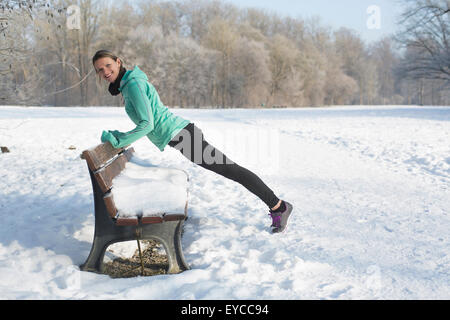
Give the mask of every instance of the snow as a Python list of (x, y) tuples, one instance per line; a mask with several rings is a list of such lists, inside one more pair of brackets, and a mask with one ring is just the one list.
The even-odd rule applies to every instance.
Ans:
[(166, 168), (152, 166), (150, 162), (134, 157), (132, 157), (130, 161), (126, 163), (126, 167), (118, 176), (113, 179), (113, 191), (114, 201), (117, 208), (119, 217), (154, 216), (161, 216), (165, 213), (173, 213), (184, 214), (186, 202), (188, 197), (188, 177), (186, 173), (181, 170)]
[[(266, 206), (243, 187), (191, 163), (170, 146), (162, 153), (145, 138), (134, 144), (139, 165), (149, 164), (146, 173), (139, 171), (139, 176), (152, 176), (152, 167), (182, 170), (189, 175), (189, 207), (182, 243), (185, 257), (192, 269), (181, 274), (121, 279), (80, 271), (78, 267), (88, 257), (93, 237), (94, 225), (92, 188), (86, 164), (79, 156), (82, 151), (99, 143), (102, 130), (130, 130), (133, 126), (122, 108), (70, 108), (1, 106), (0, 111), (0, 145), (8, 147), (11, 152), (0, 155), (0, 299), (450, 299), (450, 191), (450, 107), (357, 106), (353, 107), (259, 110), (232, 109), (224, 110), (171, 109), (176, 113), (192, 121), (203, 130), (206, 139), (235, 161), (258, 174), (276, 194), (295, 205), (286, 234), (270, 235), (270, 220)], [(136, 241), (111, 246), (105, 259), (131, 255), (136, 249)]]

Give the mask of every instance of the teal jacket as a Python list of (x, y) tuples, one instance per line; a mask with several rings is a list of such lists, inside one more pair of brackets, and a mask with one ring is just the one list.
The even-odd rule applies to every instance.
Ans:
[(121, 81), (119, 90), (122, 94), (125, 102), (125, 110), (130, 119), (136, 124), (136, 128), (128, 132), (123, 133), (118, 131), (103, 131), (101, 139), (102, 142), (109, 141), (114, 148), (120, 148), (131, 144), (145, 136), (163, 152), (167, 144), (190, 122), (182, 118), (173, 114), (163, 105), (155, 88), (149, 81), (145, 73), (136, 66), (133, 70), (128, 70), (124, 75)]

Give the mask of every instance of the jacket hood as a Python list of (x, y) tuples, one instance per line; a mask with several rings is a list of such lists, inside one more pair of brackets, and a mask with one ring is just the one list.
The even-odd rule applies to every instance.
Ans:
[(122, 91), (129, 81), (133, 79), (139, 79), (143, 80), (148, 81), (148, 78), (146, 74), (141, 70), (140, 70), (138, 66), (135, 66), (133, 70), (130, 70), (126, 72), (121, 81), (119, 91)]

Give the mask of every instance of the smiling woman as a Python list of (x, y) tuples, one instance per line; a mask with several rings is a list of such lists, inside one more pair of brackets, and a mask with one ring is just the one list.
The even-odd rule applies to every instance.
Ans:
[(92, 61), (99, 78), (109, 82), (109, 92), (115, 96), (121, 93), (124, 99), (126, 113), (135, 124), (136, 128), (128, 132), (120, 132), (116, 130), (102, 131), (101, 142), (110, 142), (114, 148), (120, 148), (129, 145), (145, 136), (163, 152), (167, 145), (180, 151), (187, 159), (209, 170), (241, 184), (267, 204), (272, 220), (272, 233), (279, 233), (284, 231), (293, 208), (291, 204), (278, 198), (270, 188), (255, 174), (233, 162), (220, 151), (208, 143), (204, 138), (203, 133), (194, 123), (173, 114), (161, 101), (156, 89), (148, 80), (147, 75), (136, 66), (131, 70), (126, 70), (123, 66), (122, 60), (107, 50), (100, 50), (94, 56)]
[(98, 81), (101, 81), (103, 79), (107, 81), (111, 84), (109, 90), (112, 95), (116, 95), (119, 94), (118, 90), (114, 88), (113, 84), (117, 78), (121, 77), (125, 74), (126, 70), (123, 65), (122, 60), (110, 52), (106, 50), (97, 51), (93, 58), (93, 64), (95, 69), (98, 76)]

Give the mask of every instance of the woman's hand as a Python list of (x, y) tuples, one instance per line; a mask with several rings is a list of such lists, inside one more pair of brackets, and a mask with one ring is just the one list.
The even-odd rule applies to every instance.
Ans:
[(112, 132), (112, 130), (108, 130), (108, 132), (109, 132), (116, 138), (117, 138), (121, 135), (119, 134), (123, 134), (121, 132), (117, 130), (113, 130)]
[(101, 141), (104, 142), (110, 142), (113, 147), (115, 148), (118, 146), (118, 142), (117, 138), (110, 132), (108, 131), (104, 131), (102, 132)]

